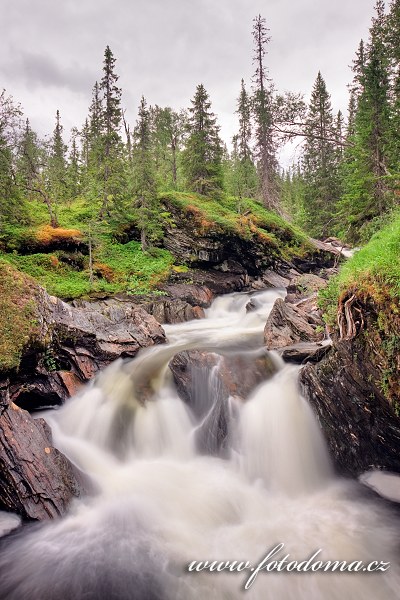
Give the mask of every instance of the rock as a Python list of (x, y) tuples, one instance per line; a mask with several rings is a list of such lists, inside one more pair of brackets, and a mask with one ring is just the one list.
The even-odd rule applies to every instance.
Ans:
[(317, 365), (307, 365), (301, 370), (300, 381), (304, 393), (316, 412), (338, 470), (342, 473), (356, 476), (372, 468), (380, 468), (400, 472), (400, 419), (395, 412), (395, 408), (388, 403), (379, 387), (374, 383), (378, 378), (376, 367), (358, 339), (350, 341), (336, 341), (333, 350)]
[(236, 274), (242, 274), (246, 273), (246, 271), (242, 265), (238, 262), (236, 260), (228, 259), (226, 260), (220, 264), (215, 266), (214, 268), (223, 272), (231, 273)]
[(191, 306), (194, 307), (208, 308), (213, 300), (214, 296), (211, 290), (206, 285), (202, 285), (179, 283), (169, 284), (162, 287), (162, 290), (168, 294), (172, 298), (174, 303), (177, 301), (185, 302)]
[(228, 425), (231, 418), (231, 409), (229, 399), (234, 398), (239, 401), (244, 401), (259, 384), (270, 377), (276, 370), (275, 364), (268, 353), (240, 356), (221, 356), (210, 352), (190, 351), (177, 354), (169, 364), (180, 396), (190, 407), (201, 423), (196, 433), (196, 442), (199, 451), (214, 454), (220, 453), (224, 449), (228, 433)]
[(234, 396), (244, 401), (255, 388), (263, 381), (269, 378), (276, 370), (276, 366), (268, 353), (249, 355), (239, 355), (221, 356), (210, 352), (194, 351), (187, 351), (176, 355), (169, 365), (172, 372), (180, 397), (191, 406), (199, 387), (199, 378), (203, 381), (209, 377), (211, 370), (215, 370), (214, 374), (222, 390), (222, 394), (226, 399), (230, 396)]
[[(196, 268), (207, 269), (216, 268), (233, 274), (242, 272), (254, 277), (259, 277), (260, 273), (266, 269), (270, 269), (276, 272), (295, 266), (295, 260), (290, 266), (283, 257), (288, 243), (301, 243), (301, 241), (290, 228), (275, 226), (272, 236), (257, 227), (246, 215), (242, 216), (244, 231), (240, 226), (235, 230), (224, 226), (217, 222), (210, 222), (199, 208), (195, 206), (181, 207), (166, 196), (162, 200), (166, 211), (171, 215), (171, 226), (166, 227), (163, 244), (179, 260)], [(311, 239), (308, 245), (304, 244), (302, 256), (307, 249), (306, 257), (296, 259), (300, 272), (307, 272), (319, 267), (333, 266), (338, 251), (334, 248)]]
[(313, 316), (309, 316), (307, 311), (296, 306), (286, 303), (281, 299), (277, 299), (267, 321), (264, 331), (264, 338), (266, 346), (270, 350), (274, 350), (302, 342), (317, 342), (322, 340), (324, 336), (323, 329), (320, 331)]
[(302, 274), (292, 279), (287, 288), (287, 293), (286, 302), (295, 302), (301, 299), (304, 299), (314, 295), (321, 289), (325, 288), (327, 285), (327, 280), (315, 274)]
[(261, 280), (266, 287), (279, 288), (286, 288), (289, 284), (291, 280), (287, 277), (283, 277), (277, 273), (270, 270), (266, 270), (262, 275)]
[(246, 305), (246, 312), (253, 312), (255, 311), (257, 307), (253, 299), (251, 299)]
[(300, 343), (290, 346), (286, 346), (277, 350), (277, 353), (287, 362), (302, 364), (308, 362), (318, 362), (328, 353), (331, 347), (330, 343), (324, 344), (317, 342), (313, 343), (305, 342)]
[[(130, 309), (135, 310), (142, 309), (155, 318), (159, 324), (164, 324), (179, 323), (194, 319), (204, 318), (204, 312), (202, 306), (208, 306), (211, 298), (213, 297), (211, 291), (199, 286), (165, 286), (165, 296), (159, 297), (154, 295), (152, 299), (145, 299), (142, 297), (134, 297), (122, 294), (108, 298), (102, 298), (96, 301), (85, 301), (79, 300), (72, 302), (73, 306), (84, 308), (90, 311), (94, 310), (106, 315), (110, 314), (110, 310), (113, 306), (118, 312), (121, 308), (127, 313)], [(184, 299), (188, 298), (189, 302)]]
[(161, 324), (173, 324), (185, 322), (191, 320), (204, 318), (204, 312), (203, 308), (197, 305), (193, 306), (187, 302), (182, 300), (176, 299), (176, 300), (154, 301), (156, 302), (146, 303), (141, 305), (143, 309), (150, 314)]
[(71, 305), (48, 295), (42, 288), (38, 288), (36, 297), (38, 329), (35, 339), (29, 341), (24, 352), (18, 372), (14, 374), (7, 388), (12, 401), (29, 410), (60, 404), (84, 382), (90, 379), (100, 370), (119, 357), (133, 357), (143, 347), (165, 342), (165, 334), (160, 324), (140, 306), (134, 304), (111, 300), (104, 300), (93, 302), (80, 301)]
[(179, 298), (188, 302), (193, 305), (197, 305), (206, 308), (210, 305), (215, 296), (242, 290), (248, 286), (250, 280), (247, 273), (233, 273), (220, 271), (216, 269), (205, 270), (201, 269), (193, 269), (186, 273), (175, 274), (170, 278), (170, 282), (161, 288), (174, 298)]
[(262, 275), (253, 281), (252, 281), (251, 285), (252, 289), (263, 289), (271, 287), (281, 289), (287, 288), (293, 278), (298, 276), (301, 274), (292, 268), (287, 264), (285, 268), (277, 267), (283, 273), (283, 275), (274, 270), (268, 269), (262, 273)]
[(339, 471), (354, 476), (374, 468), (400, 472), (400, 385), (398, 375), (400, 367), (400, 337), (399, 302), (388, 295), (359, 293), (355, 286), (341, 294), (338, 304), (338, 329), (333, 336), (333, 347), (330, 353), (316, 365), (308, 365), (301, 370), (300, 379), (304, 393), (314, 408)]
[(0, 429), (0, 464), (1, 468), (0, 483), (0, 508), (12, 511), (17, 513), (26, 519), (45, 520), (59, 516), (65, 513), (73, 497), (80, 495), (81, 491), (73, 470), (72, 466), (62, 453), (52, 446), (48, 427), (42, 419), (35, 420), (24, 410), (13, 404), (1, 404)]
[(313, 239), (311, 239), (312, 244), (319, 250), (323, 252), (329, 253), (340, 256), (340, 249), (338, 248), (334, 245), (329, 242), (324, 242), (319, 240)]

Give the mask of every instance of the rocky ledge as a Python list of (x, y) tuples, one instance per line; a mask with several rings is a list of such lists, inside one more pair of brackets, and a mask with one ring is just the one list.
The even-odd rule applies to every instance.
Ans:
[(399, 321), (389, 302), (379, 306), (371, 299), (363, 299), (352, 293), (342, 299), (338, 312), (339, 330), (333, 337), (333, 350), (316, 365), (306, 365), (300, 375), (300, 381), (305, 395), (315, 410), (339, 472), (354, 476), (372, 468), (383, 469), (400, 472), (400, 391), (398, 381), (398, 374), (400, 366), (400, 355), (398, 342), (400, 338)]

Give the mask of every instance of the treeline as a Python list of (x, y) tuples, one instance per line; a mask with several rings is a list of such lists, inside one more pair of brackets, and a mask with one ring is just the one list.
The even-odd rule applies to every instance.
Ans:
[(392, 0), (387, 14), (383, 0), (378, 0), (367, 43), (361, 40), (352, 67), (353, 79), (349, 87), (349, 103), (346, 123), (342, 114), (333, 115), (330, 99), (324, 79), (319, 73), (314, 85), (303, 132), (305, 137), (301, 159), (286, 175), (283, 187), (283, 202), (299, 224), (316, 237), (334, 234), (353, 242), (365, 241), (389, 219), (392, 209), (399, 205), (400, 195), (400, 0)]
[[(87, 202), (92, 220), (100, 221), (129, 219), (140, 228), (143, 249), (154, 243), (161, 234), (163, 215), (158, 201), (160, 191), (190, 191), (218, 198), (223, 192), (237, 197), (237, 211), (241, 210), (241, 198), (250, 197), (260, 200), (269, 209), (286, 214), (316, 237), (336, 234), (355, 240), (372, 230), (376, 221), (389, 212), (398, 198), (399, 152), (399, 43), (400, 35), (399, 0), (393, 0), (387, 15), (382, 0), (378, 0), (368, 43), (361, 43), (354, 65), (347, 122), (340, 113), (334, 117), (324, 79), (319, 72), (308, 107), (300, 93), (277, 94), (265, 63), (270, 36), (264, 20), (260, 15), (253, 21), (254, 73), (250, 87), (242, 79), (237, 104), (238, 129), (229, 152), (220, 135), (220, 130), (205, 86), (198, 84), (189, 108), (177, 111), (169, 107), (149, 106), (142, 96), (134, 128), (127, 123), (118, 81), (115, 57), (108, 45), (105, 51), (102, 76), (94, 85), (87, 118), (81, 127), (72, 129), (69, 144), (65, 143), (61, 115), (56, 113), (54, 131), (49, 139), (41, 140), (24, 118), (21, 109), (5, 91), (0, 95), (0, 236), (9, 223), (29, 221), (29, 202), (40, 200), (46, 205), (50, 224), (57, 227), (59, 208), (81, 197)], [(301, 160), (283, 174), (277, 158), (281, 146), (296, 138), (303, 140)]]

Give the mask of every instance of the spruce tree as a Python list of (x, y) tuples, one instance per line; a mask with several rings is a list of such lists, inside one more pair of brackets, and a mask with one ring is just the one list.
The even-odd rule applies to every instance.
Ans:
[(258, 186), (258, 180), (251, 147), (252, 131), (251, 116), (251, 100), (247, 92), (243, 78), (241, 83), (241, 88), (237, 104), (236, 114), (238, 115), (239, 125), (238, 133), (233, 139), (234, 150), (231, 157), (231, 185), (232, 193), (240, 198), (245, 197), (255, 197)]
[(81, 168), (78, 144), (77, 140), (79, 133), (77, 129), (73, 127), (71, 134), (71, 138), (70, 151), (68, 159), (67, 172), (66, 176), (67, 182), (67, 188), (68, 198), (72, 200), (79, 196), (81, 185)]
[[(305, 195), (304, 200), (307, 216), (306, 227), (310, 234), (320, 237), (328, 235), (332, 228), (332, 223), (339, 194), (337, 126), (334, 122), (332, 111), (330, 96), (327, 90), (325, 82), (319, 71), (312, 91), (310, 103), (306, 120), (306, 138), (304, 146), (303, 163), (303, 168), (305, 187)], [(342, 119), (339, 115), (340, 128), (342, 125)]]
[[(120, 132), (122, 123), (121, 90), (117, 85), (118, 76), (115, 72), (115, 59), (109, 46), (107, 46), (104, 53), (103, 76), (98, 89), (101, 96), (101, 109), (99, 123), (93, 119), (96, 113), (92, 111), (91, 120), (91, 135), (97, 135), (95, 127), (99, 126), (101, 131), (100, 142), (99, 171), (101, 203), (100, 218), (116, 209), (121, 211), (126, 187), (126, 172), (124, 162), (124, 150)], [(93, 101), (99, 102), (94, 95)], [(97, 104), (94, 109), (98, 108)]]
[(56, 121), (50, 145), (49, 152), (47, 172), (48, 186), (48, 193), (55, 204), (61, 204), (66, 200), (67, 190), (67, 178), (66, 157), (67, 147), (63, 140), (63, 127), (61, 124), (59, 109), (56, 112)]
[(17, 158), (17, 171), (18, 183), (24, 195), (31, 200), (34, 196), (34, 188), (36, 185), (36, 181), (42, 165), (42, 154), (37, 134), (32, 129), (28, 118), (26, 119), (25, 124), (18, 147)]
[(185, 122), (185, 116), (184, 112), (178, 113), (169, 107), (162, 108), (156, 105), (154, 108), (150, 108), (150, 112), (153, 150), (158, 185), (160, 189), (169, 190), (176, 190), (179, 186), (179, 168), (181, 148), (184, 134)]
[(222, 167), (222, 145), (219, 135), (219, 128), (214, 114), (211, 110), (211, 104), (208, 94), (203, 85), (199, 83), (189, 109), (188, 134), (186, 145), (183, 155), (183, 165), (188, 187), (199, 194), (213, 194), (221, 190), (223, 186)]
[(391, 73), (390, 82), (390, 109), (391, 113), (390, 118), (389, 143), (389, 156), (390, 168), (393, 173), (393, 178), (392, 185), (398, 190), (400, 187), (400, 0), (392, 0), (387, 20), (387, 32), (386, 36)]
[(157, 186), (151, 146), (151, 131), (150, 114), (144, 97), (142, 96), (138, 114), (138, 118), (133, 137), (134, 139), (134, 155), (133, 186), (134, 208), (137, 223), (141, 233), (141, 246), (143, 251), (147, 250), (150, 245), (157, 241), (162, 232), (160, 217), (160, 209), (157, 196)]
[(390, 101), (389, 62), (386, 41), (386, 19), (383, 0), (377, 0), (376, 11), (370, 30), (370, 38), (365, 50), (364, 59), (359, 77), (360, 91), (354, 123), (354, 133), (349, 139), (350, 144), (345, 153), (343, 169), (343, 183), (344, 191), (339, 207), (342, 220), (349, 223), (348, 239), (357, 243), (360, 239), (366, 239), (374, 230), (374, 222), (379, 223), (382, 215), (392, 207), (394, 195), (390, 192), (388, 183), (390, 160)]
[(255, 125), (255, 153), (261, 185), (261, 192), (264, 204), (268, 208), (276, 211), (279, 207), (279, 195), (277, 182), (278, 172), (278, 162), (276, 156), (276, 144), (274, 138), (274, 109), (273, 86), (270, 80), (264, 60), (267, 51), (266, 49), (270, 39), (266, 25), (265, 19), (258, 15), (253, 21), (253, 29), (254, 51), (253, 59), (256, 69), (253, 79), (254, 94), (253, 99), (253, 106)]

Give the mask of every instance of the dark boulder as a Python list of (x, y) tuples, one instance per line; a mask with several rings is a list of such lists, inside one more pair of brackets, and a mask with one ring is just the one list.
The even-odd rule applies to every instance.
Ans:
[(319, 362), (329, 351), (331, 347), (330, 343), (313, 342), (300, 342), (300, 343), (278, 349), (277, 352), (286, 362), (290, 362), (298, 364), (302, 364), (308, 362)]
[(12, 401), (29, 410), (60, 404), (78, 389), (79, 385), (93, 377), (95, 373), (120, 357), (134, 357), (141, 348), (165, 342), (165, 334), (160, 324), (141, 307), (133, 304), (115, 301), (79, 302), (73, 306), (47, 294), (42, 288), (38, 288), (36, 298), (38, 329), (34, 339), (29, 340), (24, 351), (18, 371), (11, 376), (11, 383), (6, 387)]
[(169, 364), (179, 395), (189, 406), (201, 424), (196, 435), (197, 445), (200, 451), (216, 454), (224, 449), (229, 432), (229, 425), (232, 412), (230, 405), (230, 398), (241, 402), (246, 400), (259, 384), (271, 377), (277, 368), (269, 353), (265, 352), (250, 353), (246, 355), (233, 355), (225, 356), (203, 351), (188, 351), (177, 354)]
[(354, 476), (373, 468), (384, 469), (400, 472), (400, 389), (398, 376), (400, 364), (400, 322), (398, 316), (398, 307), (393, 301), (386, 303), (385, 298), (363, 298), (353, 290), (341, 297), (338, 308), (339, 332), (334, 335), (332, 351), (316, 365), (306, 365), (301, 371), (300, 380), (304, 393), (314, 408), (326, 437), (332, 455), (339, 471)]
[(267, 321), (264, 331), (264, 338), (266, 346), (270, 350), (275, 350), (301, 342), (317, 342), (322, 340), (324, 336), (323, 331), (323, 327), (319, 328), (315, 321), (314, 315), (310, 314), (308, 308), (303, 308), (287, 303), (281, 299), (277, 299)]
[(26, 519), (45, 520), (64, 514), (73, 498), (80, 495), (80, 488), (72, 466), (62, 453), (52, 446), (49, 428), (42, 419), (35, 420), (24, 410), (12, 403), (3, 403), (6, 396), (3, 389), (0, 420), (0, 508), (16, 512)]

